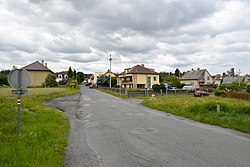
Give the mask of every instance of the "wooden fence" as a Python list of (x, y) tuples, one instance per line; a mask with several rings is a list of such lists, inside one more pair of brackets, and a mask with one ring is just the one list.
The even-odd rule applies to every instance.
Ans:
[(231, 92), (231, 93), (222, 94), (222, 97), (229, 98), (234, 98), (246, 100), (250, 100), (250, 94), (248, 93), (244, 94), (246, 93), (235, 93)]

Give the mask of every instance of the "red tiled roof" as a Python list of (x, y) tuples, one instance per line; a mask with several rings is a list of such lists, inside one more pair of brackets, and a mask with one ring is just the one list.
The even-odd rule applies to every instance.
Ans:
[(29, 71), (51, 71), (51, 70), (39, 62), (37, 61), (35, 62), (34, 62), (24, 67), (23, 68)]

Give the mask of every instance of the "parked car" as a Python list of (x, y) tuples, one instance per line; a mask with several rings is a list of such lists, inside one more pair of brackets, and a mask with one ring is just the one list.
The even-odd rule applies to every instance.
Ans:
[(209, 96), (210, 94), (208, 92), (204, 91), (196, 90), (194, 93), (195, 98), (196, 97)]

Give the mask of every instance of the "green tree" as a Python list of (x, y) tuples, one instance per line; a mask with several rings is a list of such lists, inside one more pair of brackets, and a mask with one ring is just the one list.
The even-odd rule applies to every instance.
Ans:
[(85, 76), (83, 72), (77, 72), (77, 79), (78, 83), (82, 83), (85, 79)]
[(7, 78), (7, 74), (0, 74), (0, 84), (9, 85), (8, 82)]
[(45, 80), (45, 84), (44, 82), (43, 86), (48, 87), (54, 87), (58, 86), (58, 83), (56, 81), (56, 75), (51, 73), (49, 73), (46, 78)]
[(74, 68), (73, 74), (73, 78), (76, 79), (77, 78), (77, 74), (75, 69)]
[(162, 83), (167, 83), (171, 86), (176, 86), (174, 87), (180, 88), (184, 86), (181, 84), (179, 79), (175, 76), (167, 76), (163, 78)]
[(177, 67), (174, 74), (177, 78), (178, 77), (180, 76), (180, 71)]
[(73, 77), (73, 72), (71, 66), (70, 66), (67, 73), (68, 79), (72, 79)]
[(235, 76), (235, 70), (236, 69), (232, 68), (228, 71), (227, 72), (228, 76), (233, 77)]

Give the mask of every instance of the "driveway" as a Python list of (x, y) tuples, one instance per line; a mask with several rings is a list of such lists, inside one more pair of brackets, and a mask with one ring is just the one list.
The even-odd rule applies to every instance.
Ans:
[(203, 167), (250, 167), (250, 139), (249, 135), (226, 129), (195, 122), (190, 120), (178, 117), (155, 110), (147, 108), (139, 104), (139, 100), (120, 99), (93, 89), (89, 89), (82, 86), (79, 94), (58, 98), (46, 103), (48, 105), (53, 106), (64, 112), (70, 119), (70, 133), (68, 137), (68, 145), (66, 154), (64, 160), (66, 167), (169, 167), (192, 167), (196, 166)]

